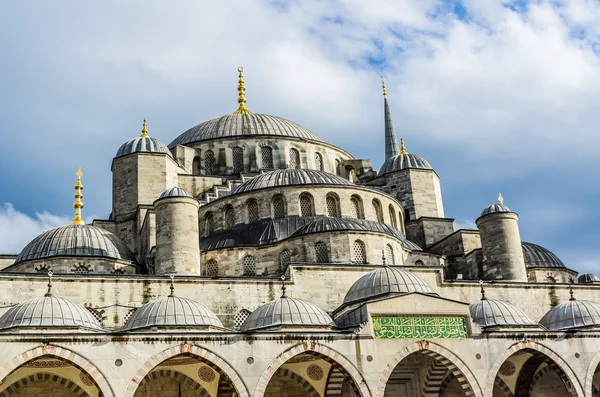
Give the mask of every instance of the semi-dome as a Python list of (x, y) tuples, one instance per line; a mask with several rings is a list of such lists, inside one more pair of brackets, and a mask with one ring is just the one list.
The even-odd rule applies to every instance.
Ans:
[(252, 114), (230, 114), (215, 118), (201, 123), (189, 129), (180, 135), (168, 145), (170, 149), (178, 145), (187, 145), (196, 142), (209, 140), (245, 136), (271, 136), (291, 138), (322, 142), (322, 139), (307, 129), (291, 121), (281, 118), (264, 114), (250, 113)]
[(600, 304), (590, 301), (572, 299), (553, 308), (542, 317), (540, 323), (550, 331), (557, 331), (596, 326), (600, 325)]
[(596, 283), (600, 282), (600, 277), (596, 276), (595, 274), (589, 273), (584, 273), (586, 274), (579, 275), (577, 281), (579, 283)]
[(164, 327), (168, 328), (177, 327), (213, 327), (222, 328), (223, 326), (221, 322), (213, 312), (201, 305), (189, 299), (179, 297), (171, 295), (167, 297), (152, 301), (142, 306), (133, 313), (123, 328), (123, 331), (128, 331), (152, 327)]
[(174, 187), (172, 188), (167, 190), (162, 193), (159, 197), (159, 199), (169, 198), (174, 197), (188, 197), (193, 198), (193, 196), (188, 192), (184, 189), (179, 187)]
[(71, 224), (46, 231), (33, 239), (21, 252), (16, 259), (15, 264), (22, 262), (47, 258), (57, 256), (73, 256), (102, 257), (133, 262), (137, 261), (135, 256), (126, 244), (115, 235), (108, 231), (100, 228), (89, 225), (75, 225)]
[(433, 170), (433, 168), (428, 161), (421, 157), (417, 155), (408, 153), (401, 153), (386, 160), (380, 169), (379, 176), (389, 173), (402, 170), (411, 168), (414, 169), (422, 169)]
[(348, 304), (379, 297), (383, 295), (394, 293), (398, 293), (402, 294), (415, 292), (427, 294), (436, 294), (429, 285), (418, 276), (409, 271), (391, 267), (383, 266), (364, 275), (354, 283), (345, 296), (343, 303)]
[(45, 296), (32, 299), (17, 305), (11, 308), (0, 317), (0, 330), (5, 330), (17, 328), (51, 328), (84, 329), (98, 331), (102, 331), (101, 326), (91, 312), (84, 307), (67, 299), (48, 294)]
[(539, 245), (526, 242), (522, 242), (523, 251), (525, 264), (527, 268), (564, 268), (566, 267), (562, 261), (553, 253), (549, 250)]
[(290, 298), (284, 296), (277, 300), (265, 304), (252, 312), (241, 326), (241, 331), (245, 332), (263, 330), (278, 327), (313, 328), (329, 328), (333, 326), (333, 320), (326, 312), (314, 304), (303, 300)]
[(503, 326), (525, 326), (538, 325), (525, 314), (522, 310), (507, 302), (497, 300), (485, 299), (481, 299), (481, 300), (471, 305), (470, 306), (470, 313), (473, 321), (482, 327)]
[(299, 185), (328, 185), (349, 186), (353, 184), (350, 181), (340, 176), (323, 171), (300, 169), (279, 169), (262, 174), (247, 181), (238, 186), (232, 191), (231, 195), (262, 189), (275, 187)]

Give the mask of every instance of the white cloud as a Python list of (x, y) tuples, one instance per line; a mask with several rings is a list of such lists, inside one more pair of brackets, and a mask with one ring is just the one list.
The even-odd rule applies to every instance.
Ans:
[(454, 228), (455, 230), (466, 229), (473, 229), (477, 230), (478, 229), (474, 221), (470, 219), (459, 219), (454, 221)]

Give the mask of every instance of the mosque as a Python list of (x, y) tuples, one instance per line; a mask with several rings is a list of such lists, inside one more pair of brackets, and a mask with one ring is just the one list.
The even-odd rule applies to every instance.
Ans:
[(75, 216), (71, 224), (43, 232), (24, 247), (18, 255), (0, 255), (0, 396), (81, 397), (518, 397), (600, 396), (600, 279), (592, 274), (578, 275), (547, 248), (520, 240), (518, 213), (499, 201), (475, 212), (477, 229), (454, 229), (453, 219), (446, 217), (438, 174), (429, 161), (409, 151), (402, 139), (398, 145), (384, 83), (385, 163), (377, 170), (368, 159), (358, 159), (291, 120), (251, 112), (247, 106), (243, 70), (239, 68), (238, 110), (189, 128), (167, 145), (152, 137), (144, 120), (142, 134), (122, 144), (112, 161), (112, 211), (109, 218), (83, 222), (83, 172), (76, 172)]

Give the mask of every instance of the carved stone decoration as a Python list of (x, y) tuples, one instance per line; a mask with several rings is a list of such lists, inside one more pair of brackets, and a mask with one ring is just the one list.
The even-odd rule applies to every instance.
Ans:
[(310, 379), (314, 381), (319, 381), (323, 378), (324, 374), (323, 370), (320, 366), (315, 364), (312, 364), (307, 367), (307, 374)]
[(202, 365), (198, 370), (198, 378), (204, 382), (209, 383), (213, 382), (216, 378), (216, 375), (213, 369), (205, 365)]
[(499, 373), (504, 376), (510, 376), (514, 375), (516, 371), (516, 367), (515, 364), (509, 361), (505, 361), (501, 366), (499, 370)]

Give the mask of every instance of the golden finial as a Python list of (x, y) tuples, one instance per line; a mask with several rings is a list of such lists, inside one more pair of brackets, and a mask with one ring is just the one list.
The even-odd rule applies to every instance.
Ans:
[(239, 106), (238, 109), (232, 114), (252, 114), (252, 112), (247, 109), (245, 105), (246, 101), (245, 94), (245, 87), (243, 77), (243, 67), (239, 67), (238, 70), (239, 74), (238, 89), (238, 94), (239, 92), (238, 99)]
[(403, 138), (401, 138), (401, 154), (404, 155), (408, 154), (406, 150), (406, 149)]
[(75, 212), (75, 217), (72, 221), (72, 225), (84, 225), (85, 223), (81, 216), (81, 209), (85, 206), (81, 200), (83, 196), (81, 192), (83, 190), (83, 186), (81, 183), (81, 178), (83, 174), (80, 167), (76, 173), (77, 179), (77, 183), (74, 188), (76, 192), (74, 196), (76, 200), (74, 204)]
[(382, 78), (382, 82), (383, 94), (384, 98), (387, 98), (387, 94), (385, 81), (383, 77)]
[(501, 194), (500, 192), (497, 199), (500, 205), (503, 205), (504, 201), (504, 199), (502, 195)]
[(147, 127), (147, 123), (145, 119), (143, 121), (143, 127), (141, 137), (143, 138), (147, 138), (149, 137)]

